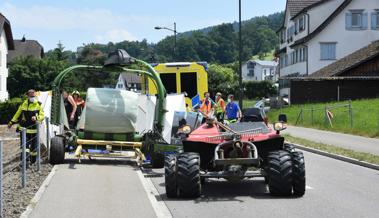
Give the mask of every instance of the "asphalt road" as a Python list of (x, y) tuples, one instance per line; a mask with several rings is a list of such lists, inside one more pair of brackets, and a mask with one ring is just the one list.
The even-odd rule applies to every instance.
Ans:
[[(117, 161), (103, 161), (85, 162), (81, 164), (74, 162), (68, 164), (60, 165), (50, 184), (33, 211), (30, 217), (35, 218), (49, 218), (72, 217), (89, 218), (112, 217), (145, 218), (156, 217), (156, 201), (169, 211), (174, 218), (195, 217), (208, 218), (252, 217), (267, 218), (271, 217), (312, 218), (328, 217), (335, 218), (352, 218), (365, 217), (369, 218), (378, 217), (379, 211), (379, 171), (372, 170), (325, 157), (305, 152), (308, 190), (303, 198), (279, 198), (270, 196), (262, 179), (257, 178), (238, 184), (231, 184), (221, 180), (214, 180), (207, 182), (203, 189), (203, 196), (197, 199), (167, 199), (165, 195), (163, 170), (143, 170), (144, 176), (139, 176), (139, 170), (133, 162)], [(147, 191), (146, 186), (147, 181), (159, 191)]]
[[(379, 217), (379, 171), (372, 170), (325, 157), (305, 152), (307, 179), (307, 184), (308, 188), (303, 198), (279, 198), (270, 196), (262, 179), (257, 178), (252, 181), (246, 181), (241, 184), (231, 184), (226, 182), (215, 180), (207, 183), (203, 188), (203, 197), (192, 200), (175, 200), (167, 199), (165, 194), (163, 177), (155, 177), (151, 178), (155, 186), (172, 214), (174, 218), (195, 217), (209, 218), (252, 217), (267, 218), (271, 217), (290, 218), (325, 218), (329, 217), (334, 218), (368, 218)], [(162, 170), (155, 170), (154, 173), (162, 173)]]
[(379, 139), (375, 138), (370, 138), (359, 136), (333, 132), (301, 127), (288, 126), (288, 128), (281, 133), (287, 133), (295, 137), (303, 138), (312, 141), (332, 145), (357, 151), (369, 153), (379, 155)]
[(31, 214), (30, 218), (116, 218), (120, 217), (137, 218), (150, 218), (155, 217), (155, 213), (146, 195), (146, 193), (137, 174), (138, 168), (135, 163), (130, 161), (110, 160), (106, 160), (84, 161), (79, 165), (76, 160), (72, 160), (71, 163), (59, 165), (57, 170), (49, 185)]

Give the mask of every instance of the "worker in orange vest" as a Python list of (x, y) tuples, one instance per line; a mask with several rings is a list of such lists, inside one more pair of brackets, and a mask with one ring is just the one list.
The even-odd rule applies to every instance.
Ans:
[(204, 100), (203, 100), (201, 105), (200, 107), (200, 111), (205, 114), (208, 115), (212, 112), (216, 104), (213, 101), (210, 97), (210, 96), (209, 92), (205, 92), (204, 95)]

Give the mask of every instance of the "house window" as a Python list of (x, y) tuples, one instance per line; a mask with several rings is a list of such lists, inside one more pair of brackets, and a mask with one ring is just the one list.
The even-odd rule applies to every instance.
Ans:
[(335, 60), (336, 58), (336, 43), (332, 42), (334, 43), (320, 43), (321, 53), (321, 60)]
[(249, 69), (248, 76), (253, 77), (254, 75), (254, 69), (250, 70)]
[(123, 84), (118, 84), (118, 88), (121, 89), (123, 88)]
[(379, 30), (379, 9), (378, 9), (374, 12), (372, 12), (371, 17), (371, 29), (374, 30)]
[(297, 19), (295, 22), (295, 28), (294, 32), (296, 36), (297, 34), (299, 31), (298, 32), (299, 28), (299, 24)]
[(299, 19), (299, 31), (303, 31), (305, 28), (305, 21), (304, 16), (301, 16)]
[(363, 10), (352, 10), (346, 13), (346, 29), (349, 30), (366, 30), (368, 25), (368, 14), (363, 12)]

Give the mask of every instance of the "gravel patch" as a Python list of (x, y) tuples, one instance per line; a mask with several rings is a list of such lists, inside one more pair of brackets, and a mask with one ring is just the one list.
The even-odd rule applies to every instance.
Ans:
[(19, 151), (20, 153), (18, 135), (15, 131), (15, 129), (8, 130), (6, 126), (0, 126), (0, 139), (6, 139), (4, 142), (3, 152), (4, 164), (3, 186), (4, 194), (3, 192), (4, 212), (3, 210), (4, 217), (11, 218), (18, 218), (23, 213), (33, 197), (53, 167), (50, 164), (42, 163), (40, 172), (36, 172), (36, 166), (31, 166), (27, 171), (27, 181), (25, 189), (21, 187), (21, 173), (19, 167)]

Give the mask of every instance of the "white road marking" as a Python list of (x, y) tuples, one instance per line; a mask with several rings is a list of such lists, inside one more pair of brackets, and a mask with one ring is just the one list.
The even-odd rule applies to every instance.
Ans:
[(306, 186), (306, 189), (309, 190), (313, 190), (314, 188), (310, 186)]
[(150, 179), (151, 178), (145, 178), (142, 173), (140, 169), (139, 171), (138, 169), (137, 174), (140, 180), (145, 191), (156, 214), (157, 218), (172, 218), (172, 216), (169, 210), (164, 202), (160, 196), (159, 193), (155, 187)]

